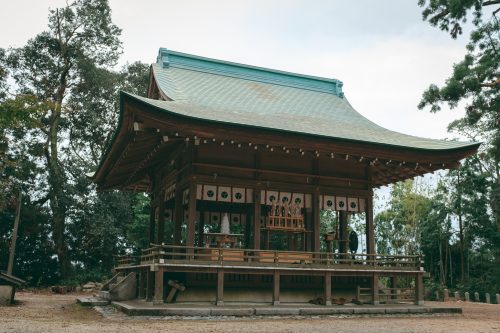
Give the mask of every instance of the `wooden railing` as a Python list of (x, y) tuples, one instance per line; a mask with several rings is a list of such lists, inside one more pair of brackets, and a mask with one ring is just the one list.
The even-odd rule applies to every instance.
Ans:
[(230, 266), (279, 267), (329, 268), (342, 267), (351, 267), (355, 269), (370, 269), (411, 271), (420, 270), (422, 263), (421, 256), (382, 255), (378, 254), (362, 254), (340, 253), (282, 251), (229, 248), (214, 248), (165, 245), (156, 245), (142, 251), (141, 264), (160, 264), (173, 263), (210, 264)]
[(118, 267), (125, 267), (134, 265), (140, 262), (139, 261), (137, 256), (133, 256), (129, 254), (126, 255), (116, 255), (114, 256), (116, 265)]

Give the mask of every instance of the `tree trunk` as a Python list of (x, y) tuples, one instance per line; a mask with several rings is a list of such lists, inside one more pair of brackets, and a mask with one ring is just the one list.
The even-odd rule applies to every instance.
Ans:
[(458, 209), (459, 231), (460, 253), (461, 276), (461, 283), (464, 284), (465, 282), (465, 264), (464, 243), (463, 222), (462, 218), (461, 203), (461, 196), (460, 171), (458, 171), (458, 181), (457, 185), (458, 193)]

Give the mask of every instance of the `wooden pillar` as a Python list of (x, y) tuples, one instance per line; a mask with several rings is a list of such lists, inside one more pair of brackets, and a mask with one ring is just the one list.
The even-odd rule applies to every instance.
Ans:
[(273, 306), (279, 305), (280, 303), (280, 275), (279, 271), (275, 270), (273, 276)]
[[(195, 234), (196, 216), (196, 193), (197, 195), (196, 186), (196, 182), (191, 181), (189, 189), (188, 204), (187, 238), (186, 242), (186, 246), (190, 247), (194, 247)], [(192, 253), (193, 251), (191, 248), (188, 252)]]
[(157, 244), (162, 244), (164, 241), (164, 235), (165, 215), (165, 208), (164, 193), (163, 191), (159, 193), (160, 197), (160, 202), (158, 208), (158, 223), (157, 240)]
[(150, 243), (154, 243), (155, 242), (155, 238), (156, 212), (156, 207), (153, 202), (153, 200), (151, 200), (150, 214), (149, 229), (149, 241)]
[(332, 288), (331, 281), (331, 272), (326, 272), (324, 276), (324, 292), (325, 306), (328, 306), (332, 305), (331, 298), (331, 286)]
[(204, 210), (200, 209), (198, 225), (198, 245), (199, 247), (203, 247), (204, 245), (204, 235), (205, 219), (205, 215)]
[(249, 249), (252, 247), (251, 240), (252, 220), (252, 215), (250, 211), (246, 214), (245, 234), (245, 248)]
[(418, 305), (424, 305), (424, 291), (423, 274), (416, 274), (415, 279), (416, 279), (415, 284), (415, 304)]
[(320, 223), (321, 219), (320, 212), (321, 212), (320, 207), (320, 197), (319, 192), (315, 192), (312, 196), (313, 213), (312, 230), (312, 250), (315, 252), (320, 252)]
[(374, 234), (373, 211), (373, 197), (371, 194), (366, 200), (366, 206), (365, 204), (366, 212), (366, 240), (367, 254), (375, 254), (375, 241)]
[(260, 231), (261, 233), (261, 190), (256, 188), (254, 188), (254, 200), (253, 219), (254, 227), (253, 231), (254, 237), (253, 248), (259, 250), (260, 250), (261, 242)]
[(224, 273), (223, 269), (218, 269), (217, 272), (217, 281), (216, 300), (216, 306), (220, 306), (224, 305)]
[(150, 302), (153, 300), (154, 288), (155, 273), (148, 270), (146, 273), (146, 301)]
[(347, 242), (348, 238), (348, 215), (347, 211), (339, 211), (339, 232), (340, 236), (339, 251), (341, 253), (347, 253), (348, 251), (348, 246)]
[(180, 188), (176, 188), (174, 200), (174, 210), (173, 223), (174, 221), (173, 239), (174, 245), (181, 245), (181, 233), (182, 223), (184, 219), (183, 200), (182, 196), (183, 196), (182, 190)]
[(378, 305), (380, 304), (379, 297), (379, 275), (374, 273), (372, 277), (372, 301), (373, 305)]

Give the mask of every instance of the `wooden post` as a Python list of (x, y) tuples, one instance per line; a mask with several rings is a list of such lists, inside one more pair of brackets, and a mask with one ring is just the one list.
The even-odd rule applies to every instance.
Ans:
[(347, 211), (339, 211), (339, 237), (341, 241), (339, 243), (339, 252), (342, 253), (347, 253), (348, 251), (347, 241), (348, 239), (348, 216)]
[(160, 201), (158, 209), (159, 209), (158, 214), (158, 221), (157, 240), (157, 244), (161, 245), (164, 241), (164, 235), (165, 215), (165, 208), (164, 193), (162, 190), (159, 195), (160, 197)]
[(250, 211), (246, 214), (245, 234), (245, 248), (250, 249), (252, 245), (251, 243), (251, 239), (252, 221), (252, 215)]
[(7, 274), (12, 276), (14, 261), (16, 244), (17, 240), (18, 229), (20, 217), (20, 213), (22, 202), (22, 192), (23, 191), (19, 190), (18, 204), (17, 205), (16, 214), (13, 231), (10, 249), (9, 259), (8, 263)]
[(217, 272), (217, 281), (216, 300), (216, 306), (220, 306), (224, 305), (224, 273), (223, 269), (218, 269)]
[(147, 282), (146, 291), (146, 301), (150, 302), (153, 300), (154, 288), (155, 273), (149, 270), (146, 273), (146, 280), (147, 278), (146, 284)]
[(200, 215), (198, 223), (198, 245), (199, 247), (203, 247), (204, 245), (204, 235), (205, 219), (205, 215), (204, 210), (200, 209)]
[(155, 242), (155, 238), (156, 216), (156, 207), (154, 204), (153, 200), (151, 200), (149, 228), (149, 241), (150, 243), (154, 243)]
[(374, 234), (373, 211), (373, 195), (370, 195), (366, 200), (366, 206), (365, 204), (366, 212), (366, 230), (365, 228), (366, 234), (366, 240), (367, 254), (375, 254), (375, 243)]
[(279, 271), (275, 270), (273, 276), (273, 306), (279, 305), (280, 303), (280, 275)]
[(372, 279), (372, 304), (374, 305), (378, 305), (380, 304), (379, 297), (379, 278), (377, 274), (373, 274)]
[(254, 237), (254, 241), (253, 248), (259, 250), (260, 250), (261, 239), (260, 235), (261, 227), (261, 190), (257, 188), (254, 188), (254, 208), (253, 213), (254, 231), (253, 229)]
[(181, 245), (181, 233), (182, 223), (184, 219), (184, 212), (182, 199), (182, 191), (180, 188), (176, 188), (174, 200), (174, 214), (173, 218), (174, 226), (173, 237), (173, 241), (175, 245)]
[(423, 278), (423, 274), (416, 274), (415, 279), (416, 279), (415, 284), (415, 304), (418, 305), (424, 305), (424, 289)]
[(320, 252), (320, 201), (320, 197), (319, 192), (312, 193), (313, 217), (312, 224), (313, 222), (312, 232), (313, 230), (312, 237), (312, 247), (313, 252)]
[(164, 294), (164, 272), (161, 268), (157, 268), (158, 270), (154, 272), (155, 278), (155, 282), (154, 295), (153, 304), (163, 304), (164, 302), (163, 296)]
[(331, 272), (326, 272), (324, 276), (324, 292), (325, 306), (329, 306), (332, 305), (331, 298), (331, 286), (332, 288), (331, 281)]
[(189, 190), (188, 208), (188, 212), (187, 235), (187, 240), (186, 244), (189, 248), (194, 246), (195, 234), (196, 212), (196, 199), (197, 187), (196, 182), (192, 181), (191, 180)]

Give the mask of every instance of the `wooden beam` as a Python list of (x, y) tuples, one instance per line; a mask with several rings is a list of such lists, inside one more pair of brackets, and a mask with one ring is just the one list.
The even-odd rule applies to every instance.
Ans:
[(146, 280), (147, 278), (146, 285), (146, 301), (151, 302), (153, 299), (154, 291), (155, 287), (154, 284), (155, 276), (155, 272), (153, 272), (148, 269), (146, 273)]

